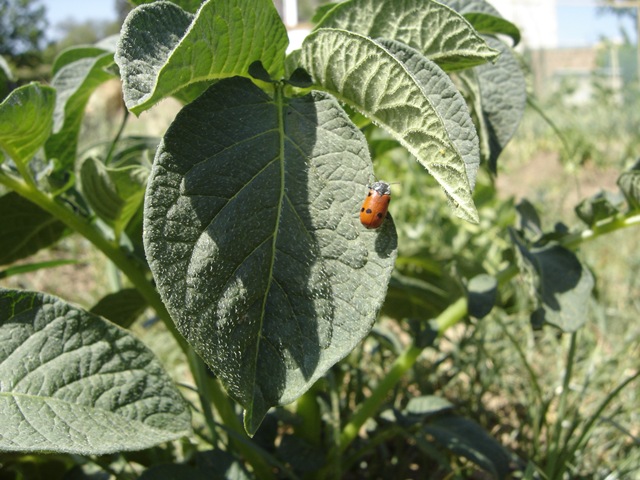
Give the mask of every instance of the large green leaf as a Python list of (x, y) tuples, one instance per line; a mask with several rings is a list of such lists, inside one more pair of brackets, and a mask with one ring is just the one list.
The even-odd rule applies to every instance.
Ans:
[(33, 83), (14, 90), (0, 105), (0, 147), (16, 162), (24, 164), (30, 161), (35, 154), (42, 146), (49, 136), (53, 123), (53, 113), (55, 104), (56, 92), (53, 88)]
[(10, 192), (0, 197), (0, 224), (2, 228), (0, 232), (0, 265), (8, 264), (29, 256), (44, 248), (48, 247), (57, 242), (64, 234), (66, 228), (64, 224), (36, 205), (14, 192)]
[(125, 21), (115, 57), (122, 74), (125, 104), (132, 112), (139, 114), (167, 96), (176, 95), (190, 101), (203, 91), (212, 80), (239, 75), (248, 76), (249, 65), (259, 59), (274, 78), (280, 78), (284, 70), (284, 58), (288, 40), (286, 30), (271, 0), (211, 0), (204, 3), (195, 16), (168, 2), (158, 2), (141, 6), (132, 11)]
[(0, 416), (2, 423), (0, 434), (0, 451), (53, 451), (90, 455), (146, 448), (190, 434), (190, 414), (186, 404), (159, 362), (143, 344), (124, 330), (96, 316), (48, 295), (0, 289)]
[(501, 52), (499, 59), (494, 63), (482, 65), (459, 73), (469, 93), (481, 134), (483, 156), (488, 159), (490, 169), (495, 173), (497, 169), (497, 159), (517, 129), (524, 114), (526, 103), (526, 81), (520, 64), (509, 47), (503, 42), (491, 36), (484, 37), (490, 46)]
[[(313, 32), (304, 42), (298, 59), (303, 67), (309, 71), (315, 83), (338, 97), (384, 128), (417, 158), (443, 188), (456, 215), (477, 224), (478, 217), (471, 194), (479, 159), (476, 134), (465, 104), (444, 72), (418, 53), (396, 43), (392, 51), (367, 37), (342, 30), (323, 29)], [(396, 57), (395, 53), (408, 63)]]
[(8, 94), (14, 81), (13, 75), (9, 66), (4, 57), (0, 56), (0, 101), (4, 100), (4, 99)]
[(525, 272), (530, 278), (530, 283), (534, 286), (536, 300), (540, 307), (534, 313), (532, 317), (535, 326), (545, 323), (555, 326), (565, 332), (574, 332), (586, 322), (591, 295), (594, 284), (594, 279), (589, 269), (583, 265), (574, 253), (558, 244), (550, 243), (543, 246), (529, 247), (524, 240), (515, 232), (511, 230), (511, 237), (515, 244), (522, 260)]
[(341, 3), (327, 13), (315, 28), (332, 28), (346, 30), (364, 35), (374, 39), (382, 38), (399, 41), (416, 49), (447, 71), (465, 68), (484, 63), (497, 57), (498, 52), (491, 49), (469, 23), (460, 15), (452, 9), (435, 1), (429, 0), (349, 0)]
[(145, 249), (159, 291), (178, 328), (245, 409), (245, 427), (253, 434), (270, 406), (294, 401), (334, 364), (348, 354), (369, 331), (384, 298), (396, 253), (395, 229), (389, 217), (378, 230), (367, 230), (359, 223), (358, 212), (373, 174), (365, 140), (332, 96), (318, 91), (295, 99), (284, 98), (278, 85), (273, 99), (244, 77), (222, 80), (181, 111), (163, 139), (155, 159), (145, 201)]
[(91, 95), (97, 87), (116, 76), (106, 68), (113, 64), (113, 53), (107, 52), (94, 57), (89, 56), (80, 58), (60, 68), (52, 80), (52, 85), (56, 88), (57, 94), (54, 122), (53, 134), (46, 143), (45, 148), (48, 159), (56, 158), (62, 168), (73, 166), (76, 158), (79, 134), (86, 105)]

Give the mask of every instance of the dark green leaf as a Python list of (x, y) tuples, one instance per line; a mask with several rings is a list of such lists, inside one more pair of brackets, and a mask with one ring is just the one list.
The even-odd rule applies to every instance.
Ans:
[(130, 327), (137, 318), (143, 313), (147, 306), (147, 303), (137, 290), (132, 288), (126, 288), (116, 292), (105, 296), (91, 308), (90, 313), (101, 316), (124, 328)]
[(456, 454), (464, 457), (485, 470), (498, 479), (506, 478), (510, 471), (510, 457), (508, 452), (478, 424), (470, 420), (453, 416), (437, 419), (423, 428), (424, 433), (433, 437), (434, 441)]
[(108, 80), (116, 76), (107, 70), (108, 66), (113, 64), (113, 53), (107, 52), (99, 56), (82, 58), (66, 65), (61, 68), (52, 80), (52, 84), (56, 89), (57, 93), (53, 133), (46, 143), (45, 148), (48, 159), (57, 159), (62, 169), (73, 167), (76, 157), (79, 133), (87, 102), (96, 88)]
[(3, 420), (0, 435), (0, 450), (29, 452), (48, 451), (93, 455), (146, 448), (190, 434), (190, 414), (187, 406), (159, 362), (143, 344), (125, 331), (87, 312), (72, 306), (54, 297), (38, 293), (0, 289), (0, 416)]
[(175, 95), (185, 88), (195, 88), (188, 97), (193, 99), (214, 80), (238, 75), (247, 76), (250, 64), (258, 60), (262, 61), (271, 78), (280, 79), (284, 72), (285, 51), (288, 44), (287, 32), (271, 0), (235, 0), (219, 1), (211, 0), (204, 3), (196, 16), (167, 1), (141, 6), (131, 12), (124, 23), (115, 58), (122, 74), (125, 103), (131, 112), (139, 114), (167, 96)]
[(546, 323), (557, 327), (565, 332), (574, 332), (586, 322), (589, 302), (594, 284), (594, 279), (589, 269), (581, 263), (574, 253), (559, 245), (550, 243), (542, 247), (528, 248), (522, 239), (512, 231), (511, 236), (528, 269), (526, 273), (536, 276), (531, 281), (535, 288), (536, 298), (540, 305), (541, 309), (536, 315), (537, 323), (542, 320)]
[[(56, 92), (53, 88), (32, 83), (13, 90), (0, 106), (0, 146), (14, 161), (26, 165), (42, 146), (50, 135), (53, 123), (53, 115), (56, 99)], [(0, 163), (4, 157), (0, 156)]]
[(483, 13), (497, 17), (501, 17), (500, 13), (490, 3), (485, 0), (443, 0), (442, 3), (452, 8), (461, 14), (465, 14), (473, 12)]
[(274, 80), (270, 76), (267, 70), (263, 66), (261, 61), (258, 60), (249, 65), (248, 72), (253, 78), (267, 82), (271, 83)]
[[(311, 75), (315, 83), (335, 95), (384, 128), (407, 148), (440, 184), (444, 190), (456, 215), (471, 222), (477, 223), (478, 217), (471, 194), (479, 159), (477, 137), (464, 102), (446, 74), (434, 64), (413, 50), (396, 43), (392, 51), (364, 36), (342, 30), (319, 29), (304, 40), (300, 56), (300, 63)], [(409, 64), (403, 63), (393, 52), (407, 52), (403, 56)], [(419, 74), (427, 85), (416, 79)]]
[(296, 68), (292, 73), (287, 81), (291, 85), (301, 88), (307, 88), (312, 86), (313, 81), (310, 75), (302, 68)]
[(64, 234), (66, 228), (64, 224), (36, 205), (14, 192), (10, 192), (0, 198), (0, 224), (2, 228), (0, 232), (0, 265), (8, 264), (29, 256), (44, 248), (48, 247), (56, 243)]
[(629, 210), (636, 210), (640, 209), (640, 160), (631, 169), (621, 174), (617, 182), (625, 197), (629, 205)]
[(485, 36), (486, 43), (502, 53), (496, 62), (485, 64), (463, 72), (459, 74), (469, 94), (480, 132), (481, 148), (484, 157), (488, 159), (490, 171), (497, 173), (497, 159), (517, 129), (524, 114), (526, 103), (526, 81), (522, 70), (511, 49), (503, 42), (491, 36)]
[(245, 407), (245, 427), (253, 434), (270, 406), (292, 402), (338, 361), (348, 354), (369, 331), (383, 300), (395, 258), (396, 240), (394, 223), (388, 218), (379, 230), (366, 230), (356, 216), (373, 174), (365, 140), (332, 96), (319, 92), (295, 99), (284, 98), (277, 86), (275, 99), (268, 96), (247, 79), (239, 77), (219, 81), (178, 115), (158, 149), (145, 200), (145, 249), (160, 293), (180, 331), (223, 382), (231, 395)]
[(489, 314), (495, 304), (497, 297), (497, 282), (494, 276), (485, 274), (481, 274), (472, 278), (469, 282), (467, 287), (468, 305), (468, 309), (469, 315), (479, 319), (484, 317)]
[(537, 239), (543, 235), (540, 217), (539, 216), (534, 205), (526, 199), (522, 199), (516, 206), (519, 217), (518, 216), (519, 229), (533, 239)]
[(617, 202), (613, 195), (608, 192), (600, 192), (586, 199), (585, 199), (575, 207), (575, 211), (578, 217), (588, 225), (591, 226), (602, 220), (607, 219), (619, 213), (618, 209), (615, 205)]
[(466, 68), (484, 63), (497, 57), (497, 52), (491, 49), (469, 23), (451, 8), (434, 1), (412, 0), (348, 0), (339, 4), (325, 15), (316, 27), (347, 30), (376, 39), (396, 40), (412, 47), (446, 70), (454, 70)]
[(282, 435), (280, 444), (277, 449), (277, 453), (278, 457), (286, 461), (296, 472), (305, 473), (315, 472), (319, 470), (324, 466), (326, 461), (324, 452), (318, 447), (313, 446), (306, 442), (302, 439), (293, 435)]

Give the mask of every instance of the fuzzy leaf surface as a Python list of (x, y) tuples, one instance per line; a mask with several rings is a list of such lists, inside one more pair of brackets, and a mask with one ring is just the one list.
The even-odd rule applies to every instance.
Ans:
[(139, 450), (188, 435), (191, 429), (189, 409), (160, 363), (142, 343), (124, 330), (57, 298), (39, 293), (0, 289), (0, 417), (3, 421), (0, 436), (0, 450), (26, 452), (47, 451), (95, 455), (128, 450)]
[[(444, 72), (414, 50), (404, 49), (399, 43), (392, 51), (367, 37), (342, 30), (323, 29), (313, 32), (304, 42), (298, 59), (310, 73), (315, 83), (350, 105), (385, 129), (413, 155), (439, 183), (445, 192), (456, 215), (477, 224), (478, 216), (471, 194), (479, 159), (476, 134), (465, 104)], [(407, 63), (393, 55), (396, 51)]]
[(167, 96), (175, 95), (184, 100), (193, 100), (214, 80), (239, 75), (247, 76), (250, 63), (260, 60), (274, 79), (279, 79), (283, 74), (285, 52), (288, 42), (287, 32), (271, 0), (233, 0), (219, 1), (211, 0), (203, 3), (195, 15), (183, 10), (175, 4), (163, 1), (142, 5), (131, 12), (125, 21), (115, 57), (122, 76), (125, 104), (134, 114), (139, 114)]
[(446, 70), (457, 70), (481, 64), (496, 58), (497, 52), (488, 47), (484, 40), (462, 16), (447, 6), (431, 0), (349, 0), (339, 4), (325, 15), (316, 27), (348, 30), (375, 39), (386, 39), (399, 41), (414, 48)]
[(223, 382), (229, 393), (245, 407), (245, 428), (253, 434), (271, 406), (290, 403), (303, 393), (336, 362), (345, 357), (370, 330), (384, 298), (396, 253), (395, 227), (388, 217), (379, 230), (366, 230), (357, 219), (372, 172), (366, 141), (332, 96), (319, 92), (291, 100), (278, 93), (273, 99), (244, 77), (234, 77), (216, 83), (194, 102), (183, 109), (166, 134), (156, 156), (145, 199), (144, 247), (159, 291), (179, 330)]
[[(0, 146), (14, 161), (24, 164), (28, 163), (49, 137), (53, 124), (53, 115), (56, 99), (56, 92), (54, 88), (33, 83), (14, 89), (0, 105)], [(0, 164), (3, 159), (0, 155)]]

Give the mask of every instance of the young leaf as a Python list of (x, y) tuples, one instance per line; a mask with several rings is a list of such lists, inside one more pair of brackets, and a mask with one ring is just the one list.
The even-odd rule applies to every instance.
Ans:
[(57, 242), (64, 234), (66, 228), (64, 224), (36, 205), (14, 192), (10, 192), (0, 197), (0, 224), (2, 228), (0, 235), (0, 265), (8, 264), (27, 257), (42, 249), (50, 246)]
[(592, 196), (583, 200), (575, 207), (575, 211), (578, 217), (588, 225), (591, 226), (600, 221), (611, 217), (619, 213), (616, 203), (618, 203), (611, 193), (607, 192), (600, 192)]
[(467, 176), (471, 189), (473, 190), (479, 165), (479, 143), (475, 128), (465, 101), (449, 77), (434, 63), (427, 59), (415, 50), (401, 43), (393, 41), (379, 41), (397, 59), (403, 63), (406, 68), (420, 84), (436, 114), (438, 115), (452, 146), (457, 152), (464, 162)]
[(53, 123), (53, 115), (56, 92), (53, 88), (33, 83), (14, 89), (10, 94), (0, 105), (0, 146), (14, 161), (26, 165), (41, 147), (49, 136)]
[(451, 8), (431, 0), (349, 0), (341, 3), (327, 13), (316, 27), (346, 30), (376, 39), (386, 39), (399, 41), (413, 47), (445, 70), (463, 69), (494, 60), (498, 53), (491, 49), (467, 21)]
[(501, 34), (509, 36), (513, 39), (513, 47), (517, 46), (521, 38), (519, 29), (514, 24), (499, 16), (495, 16), (484, 13), (470, 12), (463, 15), (464, 17), (479, 33), (492, 35)]
[(461, 79), (469, 92), (483, 142), (481, 146), (483, 157), (488, 159), (489, 167), (493, 173), (497, 173), (497, 159), (517, 129), (524, 114), (526, 103), (526, 81), (519, 63), (510, 49), (504, 42), (489, 36), (485, 36), (485, 40), (493, 48), (500, 51), (501, 55), (495, 63), (482, 65), (459, 73)]
[(536, 297), (541, 306), (536, 316), (538, 322), (543, 321), (548, 324), (553, 325), (565, 332), (574, 332), (586, 322), (589, 302), (594, 284), (594, 279), (589, 269), (584, 266), (573, 252), (557, 244), (548, 244), (542, 247), (528, 248), (525, 243), (517, 234), (512, 231), (511, 236), (521, 257), (529, 268), (527, 272), (532, 273), (537, 277), (531, 282), (536, 286)]
[(138, 291), (133, 288), (126, 288), (113, 293), (109, 294), (102, 298), (91, 308), (90, 312), (103, 317), (124, 328), (129, 328), (133, 323), (144, 311), (148, 304)]
[(190, 434), (190, 415), (187, 405), (158, 361), (142, 343), (125, 331), (89, 313), (53, 297), (39, 293), (0, 289), (0, 415), (3, 420), (0, 435), (0, 451), (48, 451), (95, 455), (121, 451), (143, 449)]
[(219, 1), (211, 0), (204, 3), (195, 16), (168, 2), (160, 2), (141, 6), (132, 11), (125, 21), (115, 57), (122, 76), (125, 104), (136, 115), (149, 108), (163, 98), (178, 93), (186, 88), (195, 88), (187, 97), (192, 99), (206, 88), (207, 84), (216, 79), (239, 75), (247, 76), (250, 64), (259, 60), (273, 79), (279, 79), (283, 76), (285, 52), (288, 42), (287, 32), (271, 0), (231, 0)]
[(48, 159), (57, 158), (62, 168), (73, 167), (76, 157), (79, 133), (87, 102), (96, 88), (108, 80), (116, 76), (105, 68), (113, 64), (113, 53), (108, 52), (95, 57), (85, 57), (68, 64), (61, 68), (53, 79), (51, 84), (56, 88), (57, 94), (54, 121), (53, 135), (47, 140), (45, 147), (46, 154)]
[(82, 191), (89, 204), (99, 217), (113, 228), (117, 238), (142, 204), (148, 175), (148, 168), (142, 165), (131, 165), (123, 167), (113, 168), (106, 167), (102, 162), (92, 157), (88, 157), (82, 163), (80, 169), (80, 178)]
[(378, 230), (367, 230), (360, 225), (357, 215), (373, 174), (365, 140), (332, 96), (317, 91), (297, 99), (284, 98), (279, 85), (274, 86), (276, 95), (272, 99), (245, 77), (222, 79), (179, 113), (158, 149), (145, 198), (145, 250), (160, 293), (180, 331), (245, 409), (245, 427), (254, 434), (270, 406), (292, 402), (338, 361), (348, 354), (369, 331), (385, 296), (396, 253), (395, 229), (389, 217)]
[(622, 191), (629, 205), (629, 210), (635, 210), (640, 209), (640, 159), (631, 169), (621, 174), (617, 182), (618, 185)]
[[(478, 215), (472, 199), (471, 192), (479, 159), (474, 147), (477, 141), (472, 123), (466, 120), (466, 105), (456, 96), (446, 75), (414, 51), (405, 53), (408, 65), (399, 60), (391, 51), (367, 37), (342, 30), (320, 29), (309, 35), (303, 44), (299, 59), (302, 65), (311, 75), (315, 83), (338, 97), (384, 128), (407, 148), (440, 184), (444, 190), (456, 215), (471, 222), (478, 223)], [(439, 93), (438, 88), (444, 88), (453, 97), (449, 99)], [(415, 77), (422, 74), (427, 87)], [(437, 75), (435, 79), (427, 80), (429, 74)], [(457, 140), (454, 144), (447, 129), (451, 130), (451, 136)]]

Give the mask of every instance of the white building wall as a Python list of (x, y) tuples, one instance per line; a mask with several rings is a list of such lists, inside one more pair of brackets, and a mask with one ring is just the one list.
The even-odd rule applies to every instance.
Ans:
[(554, 48), (558, 48), (558, 32), (557, 9), (556, 0), (488, 0), (501, 14), (504, 17), (519, 27), (522, 35), (521, 45), (529, 49)]

